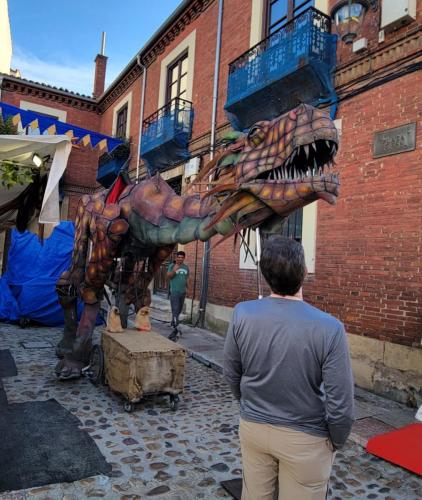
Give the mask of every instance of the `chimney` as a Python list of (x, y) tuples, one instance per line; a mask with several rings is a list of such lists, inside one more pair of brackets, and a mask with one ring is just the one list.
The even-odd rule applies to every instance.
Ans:
[(93, 97), (96, 98), (103, 94), (105, 86), (106, 68), (108, 58), (104, 55), (105, 51), (105, 45), (106, 33), (102, 31), (101, 51), (97, 55), (95, 59), (95, 69), (94, 82)]

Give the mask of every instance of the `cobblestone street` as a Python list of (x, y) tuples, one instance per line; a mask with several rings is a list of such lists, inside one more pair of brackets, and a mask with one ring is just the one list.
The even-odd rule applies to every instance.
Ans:
[[(237, 405), (220, 374), (190, 358), (187, 362), (185, 391), (181, 398), (179, 410), (174, 413), (168, 408), (168, 398), (151, 399), (138, 405), (136, 411), (129, 414), (124, 411), (122, 399), (103, 386), (95, 387), (86, 379), (64, 383), (57, 381), (53, 372), (56, 361), (53, 348), (60, 335), (60, 328), (32, 328), (23, 330), (15, 326), (0, 324), (0, 349), (9, 349), (17, 363), (18, 376), (2, 379), (9, 404), (31, 401), (44, 401), (53, 397), (80, 420), (82, 428), (94, 438), (101, 452), (112, 467), (111, 477), (97, 476), (70, 483), (55, 484), (22, 491), (0, 494), (0, 500), (37, 499), (52, 499), (75, 500), (100, 497), (125, 500), (151, 497), (166, 499), (211, 499), (229, 496), (218, 483), (223, 480), (241, 476), (241, 463), (237, 427), (239, 413)], [(330, 499), (416, 499), (422, 497), (422, 480), (414, 475), (365, 453), (361, 446), (349, 440), (346, 448), (337, 454), (331, 481)], [(20, 344), (24, 341), (45, 341), (51, 343), (50, 348), (24, 349)]]

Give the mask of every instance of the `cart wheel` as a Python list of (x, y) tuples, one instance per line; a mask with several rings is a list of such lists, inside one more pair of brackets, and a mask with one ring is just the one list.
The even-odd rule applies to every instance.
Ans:
[(134, 403), (126, 402), (124, 404), (124, 410), (129, 413), (133, 412), (135, 408), (135, 407)]
[(170, 395), (170, 399), (169, 404), (171, 410), (173, 411), (177, 411), (179, 406), (179, 396), (177, 395)]
[(102, 348), (99, 344), (92, 345), (90, 356), (90, 368), (88, 372), (88, 377), (91, 382), (95, 385), (99, 385), (99, 384), (104, 382), (104, 356)]

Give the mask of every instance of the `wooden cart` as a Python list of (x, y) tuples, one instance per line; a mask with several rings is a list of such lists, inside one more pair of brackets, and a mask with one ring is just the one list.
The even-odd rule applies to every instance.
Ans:
[(136, 404), (146, 395), (164, 394), (169, 395), (171, 409), (175, 411), (178, 407), (179, 395), (183, 390), (186, 352), (182, 347), (153, 331), (149, 332), (142, 332), (132, 329), (128, 329), (121, 333), (103, 332), (101, 345), (93, 345), (88, 375), (92, 382), (97, 383), (105, 381), (113, 391), (121, 394), (126, 398), (125, 411), (132, 412)]

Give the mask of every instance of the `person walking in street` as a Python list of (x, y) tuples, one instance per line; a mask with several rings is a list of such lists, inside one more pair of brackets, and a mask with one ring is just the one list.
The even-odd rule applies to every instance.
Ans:
[(167, 277), (169, 280), (169, 293), (172, 315), (171, 326), (173, 327), (173, 331), (169, 336), (170, 339), (175, 340), (179, 333), (177, 328), (179, 323), (179, 316), (182, 311), (186, 295), (187, 283), (189, 275), (189, 267), (184, 262), (186, 255), (184, 251), (178, 251), (176, 255), (176, 261), (170, 264), (167, 271)]
[(236, 304), (226, 338), (224, 352), (224, 375), (235, 397), (240, 400), (240, 422), (239, 429), (243, 466), (242, 500), (273, 500), (278, 486), (278, 500), (320, 500), (326, 498), (328, 483), (336, 450), (345, 444), (354, 420), (354, 386), (346, 334), (343, 323), (302, 300), (302, 286), (306, 273), (303, 247), (295, 241), (277, 235), (271, 237), (264, 243), (260, 266), (263, 275), (271, 289), (271, 295), (263, 299)]

